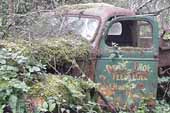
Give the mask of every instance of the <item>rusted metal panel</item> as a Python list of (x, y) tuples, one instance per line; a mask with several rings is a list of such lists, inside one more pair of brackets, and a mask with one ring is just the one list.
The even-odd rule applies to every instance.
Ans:
[[(157, 64), (151, 61), (145, 61), (145, 59), (144, 59), (140, 61), (139, 62), (137, 58), (134, 62), (129, 60), (123, 61), (121, 59), (117, 60), (119, 59), (113, 61), (113, 59), (101, 59), (101, 60), (97, 62), (96, 73), (96, 74), (100, 76), (96, 76), (96, 81), (97, 81), (103, 84), (100, 85), (100, 92), (107, 97), (109, 97), (108, 99), (112, 104), (117, 105), (123, 106), (125, 105), (129, 106), (133, 104), (138, 103), (141, 98), (149, 98), (154, 99), (156, 98), (157, 80), (157, 72), (155, 68)], [(100, 69), (105, 69), (103, 70)]]
[[(100, 42), (100, 48), (101, 54), (97, 61), (95, 75), (95, 81), (101, 83), (100, 87), (100, 91), (112, 104), (120, 106), (126, 106), (137, 105), (137, 104), (141, 98), (147, 98), (154, 99), (156, 98), (157, 86), (157, 74), (158, 60), (154, 58), (154, 55), (157, 54), (158, 49), (158, 45), (157, 44), (159, 40), (158, 39), (157, 24), (150, 18), (146, 18), (145, 17), (146, 21), (151, 21), (151, 22), (153, 29), (153, 33), (152, 48), (148, 48), (128, 47), (119, 47), (119, 49), (115, 49), (115, 47), (108, 47), (105, 42), (105, 38), (102, 38)], [(120, 17), (125, 19), (126, 20), (130, 19), (141, 20), (139, 19), (143, 17), (134, 17), (136, 18), (128, 17)], [(115, 51), (119, 51), (116, 54)]]

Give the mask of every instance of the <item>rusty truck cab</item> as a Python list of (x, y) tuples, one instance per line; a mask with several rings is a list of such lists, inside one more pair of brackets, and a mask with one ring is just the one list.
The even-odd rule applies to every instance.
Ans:
[[(69, 11), (67, 11), (66, 16), (71, 17), (76, 17), (81, 20), (86, 19), (86, 18), (91, 19), (91, 24), (87, 19), (85, 27), (89, 25), (88, 29), (79, 32), (80, 35), (88, 37), (87, 39), (90, 41), (93, 48), (92, 51), (93, 55), (92, 62), (90, 66), (89, 74), (91, 79), (100, 84), (100, 92), (105, 95), (108, 100), (115, 105), (122, 105), (129, 106), (134, 104), (138, 104), (141, 98), (152, 99), (156, 99), (157, 83), (157, 78), (158, 56), (159, 43), (158, 34), (158, 28), (157, 23), (153, 17), (136, 15), (134, 12), (128, 9), (120, 8), (110, 5), (102, 3), (93, 4), (75, 5), (76, 9)], [(86, 31), (85, 36), (83, 33)]]

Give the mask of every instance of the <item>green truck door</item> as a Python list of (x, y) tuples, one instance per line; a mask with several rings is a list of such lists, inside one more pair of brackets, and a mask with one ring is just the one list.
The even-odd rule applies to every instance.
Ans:
[(118, 106), (135, 104), (139, 103), (140, 99), (145, 98), (150, 98), (155, 99), (156, 95), (157, 87), (157, 71), (158, 61), (157, 57), (158, 53), (158, 27), (156, 23), (153, 18), (149, 17), (142, 17), (118, 17), (117, 19), (111, 20), (109, 25), (105, 31), (105, 35), (102, 38), (99, 46), (100, 48), (100, 54), (97, 60), (96, 68), (95, 73), (95, 80), (97, 83), (101, 83), (100, 87), (100, 91), (109, 101)]

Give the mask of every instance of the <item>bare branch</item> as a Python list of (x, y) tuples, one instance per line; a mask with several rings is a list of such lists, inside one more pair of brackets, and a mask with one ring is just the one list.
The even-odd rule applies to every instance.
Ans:
[(168, 9), (170, 9), (170, 6), (167, 7), (162, 9), (156, 12), (154, 12), (158, 15), (162, 12)]
[(137, 12), (144, 7), (149, 3), (153, 1), (154, 0), (148, 0), (148, 1), (144, 3), (136, 9), (136, 13)]
[(52, 65), (48, 62), (47, 64), (58, 74), (61, 75), (61, 73)]
[(166, 10), (170, 9), (170, 6), (169, 6), (167, 7), (166, 7), (157, 11), (154, 12), (144, 13), (141, 14), (147, 14), (158, 15), (162, 12)]

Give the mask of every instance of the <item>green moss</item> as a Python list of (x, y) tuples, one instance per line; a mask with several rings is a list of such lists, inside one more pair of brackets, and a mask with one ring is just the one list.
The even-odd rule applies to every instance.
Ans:
[(52, 76), (49, 75), (47, 79), (45, 81), (37, 83), (31, 87), (30, 91), (30, 95), (34, 97), (42, 97), (46, 98), (51, 97), (55, 97), (59, 100), (57, 101), (70, 103), (70, 98), (71, 94), (70, 90), (66, 87), (58, 77)]
[(57, 75), (50, 75), (52, 74), (48, 75), (45, 81), (34, 84), (31, 88), (29, 92), (30, 95), (36, 97), (42, 97), (46, 98), (49, 97), (53, 97), (57, 98), (59, 102), (64, 103), (80, 104), (83, 103), (90, 101), (92, 97), (89, 98), (90, 90), (90, 89), (94, 88), (97, 89), (98, 85), (94, 83), (91, 81), (84, 81), (80, 79), (76, 79), (70, 76), (66, 75), (59, 76)]
[(40, 39), (36, 40), (28, 41), (21, 39), (13, 41), (5, 40), (1, 40), (0, 42), (0, 46), (3, 47), (10, 49), (13, 51), (21, 51), (20, 55), (21, 54), (28, 57), (33, 63), (36, 62), (42, 63), (43, 65), (52, 66), (62, 66), (66, 64), (70, 64), (74, 59), (76, 60), (80, 60), (87, 61), (90, 56), (90, 43), (86, 40), (82, 39), (84, 38), (73, 36), (75, 35), (69, 35), (67, 36), (63, 36), (45, 39)]

